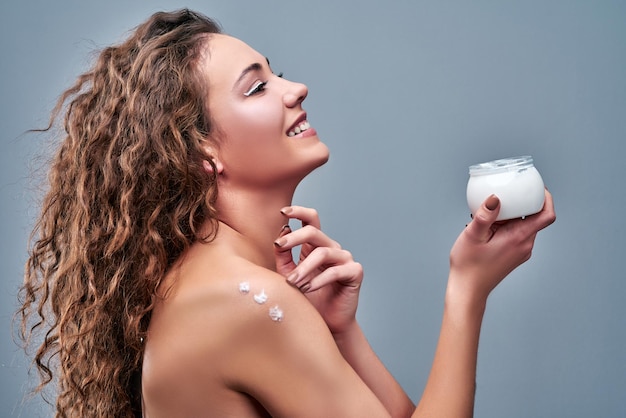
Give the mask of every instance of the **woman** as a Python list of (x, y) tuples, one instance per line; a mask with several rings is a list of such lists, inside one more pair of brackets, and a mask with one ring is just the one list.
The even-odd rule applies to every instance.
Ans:
[[(34, 358), (44, 386), (53, 380), (57, 383), (57, 416), (232, 417), (286, 416), (293, 417), (472, 416), (478, 338), (487, 295), (511, 271), (529, 258), (536, 233), (556, 219), (548, 191), (543, 212), (525, 219), (495, 224), (500, 202), (492, 195), (459, 237), (452, 250), (441, 334), (432, 370), (417, 409), (371, 350), (355, 318), (363, 271), (350, 254), (322, 232), (315, 210), (290, 205), (298, 182), (328, 159), (328, 150), (308, 122), (302, 104), (308, 89), (272, 73), (268, 60), (241, 41), (221, 33), (216, 23), (197, 13), (185, 10), (154, 15), (120, 45), (104, 49), (93, 68), (62, 96), (52, 119), (66, 103), (65, 137), (52, 164), (49, 189), (36, 227), (22, 293), (22, 337), (27, 341), (34, 331), (43, 331), (44, 339)], [(304, 227), (291, 232), (288, 222), (299, 219)], [(293, 263), (292, 248), (301, 247), (298, 263)]]

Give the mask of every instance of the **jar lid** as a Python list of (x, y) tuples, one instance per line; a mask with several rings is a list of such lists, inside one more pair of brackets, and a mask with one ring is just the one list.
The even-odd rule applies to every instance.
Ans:
[(469, 175), (477, 175), (492, 174), (506, 171), (517, 170), (521, 170), (533, 167), (533, 158), (530, 156), (521, 156), (517, 157), (513, 157), (495, 160), (478, 164), (472, 165), (469, 168)]

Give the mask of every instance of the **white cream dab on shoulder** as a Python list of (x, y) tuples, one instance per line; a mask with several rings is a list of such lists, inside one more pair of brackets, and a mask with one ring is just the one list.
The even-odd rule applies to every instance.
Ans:
[(268, 297), (265, 293), (263, 288), (263, 290), (259, 294), (255, 294), (254, 297), (255, 302), (259, 304), (263, 304), (267, 301)]
[(250, 289), (250, 285), (249, 282), (241, 282), (239, 285), (239, 292), (243, 294), (245, 294), (249, 293)]
[[(275, 322), (279, 322), (283, 320), (283, 311), (276, 305), (269, 309), (269, 315), (271, 319)], [(261, 305), (267, 303), (268, 297), (263, 288), (260, 293), (253, 295), (253, 298), (256, 303)], [(251, 289), (249, 282), (240, 282), (239, 285), (239, 292), (242, 294), (248, 294)]]
[(270, 317), (273, 321), (278, 322), (282, 321), (283, 317), (283, 311), (277, 306), (275, 306), (271, 308), (270, 307), (269, 314)]

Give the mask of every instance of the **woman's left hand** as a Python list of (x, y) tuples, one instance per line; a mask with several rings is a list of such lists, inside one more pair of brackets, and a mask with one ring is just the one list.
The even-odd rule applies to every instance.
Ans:
[[(286, 277), (288, 282), (302, 291), (319, 312), (333, 334), (342, 333), (354, 324), (363, 272), (362, 266), (353, 260), (351, 253), (341, 248), (339, 244), (321, 231), (319, 218), (316, 210), (297, 206), (288, 206), (281, 211), (288, 219), (299, 219), (303, 227), (293, 232), (286, 226), (275, 242), (276, 271)], [(301, 245), (299, 260), (297, 264), (293, 260), (292, 249)]]

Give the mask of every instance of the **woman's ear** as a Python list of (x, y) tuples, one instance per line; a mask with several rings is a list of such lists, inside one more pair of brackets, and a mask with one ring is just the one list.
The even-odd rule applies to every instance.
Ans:
[(210, 160), (203, 160), (203, 169), (209, 174), (216, 174), (218, 175), (222, 173), (224, 168), (222, 164), (219, 160), (215, 158), (211, 158)]
[(218, 156), (218, 153), (214, 145), (209, 140), (205, 140), (202, 145), (203, 150), (206, 157), (202, 162), (204, 171), (209, 174), (215, 174), (216, 176), (222, 174), (224, 168), (222, 163)]

